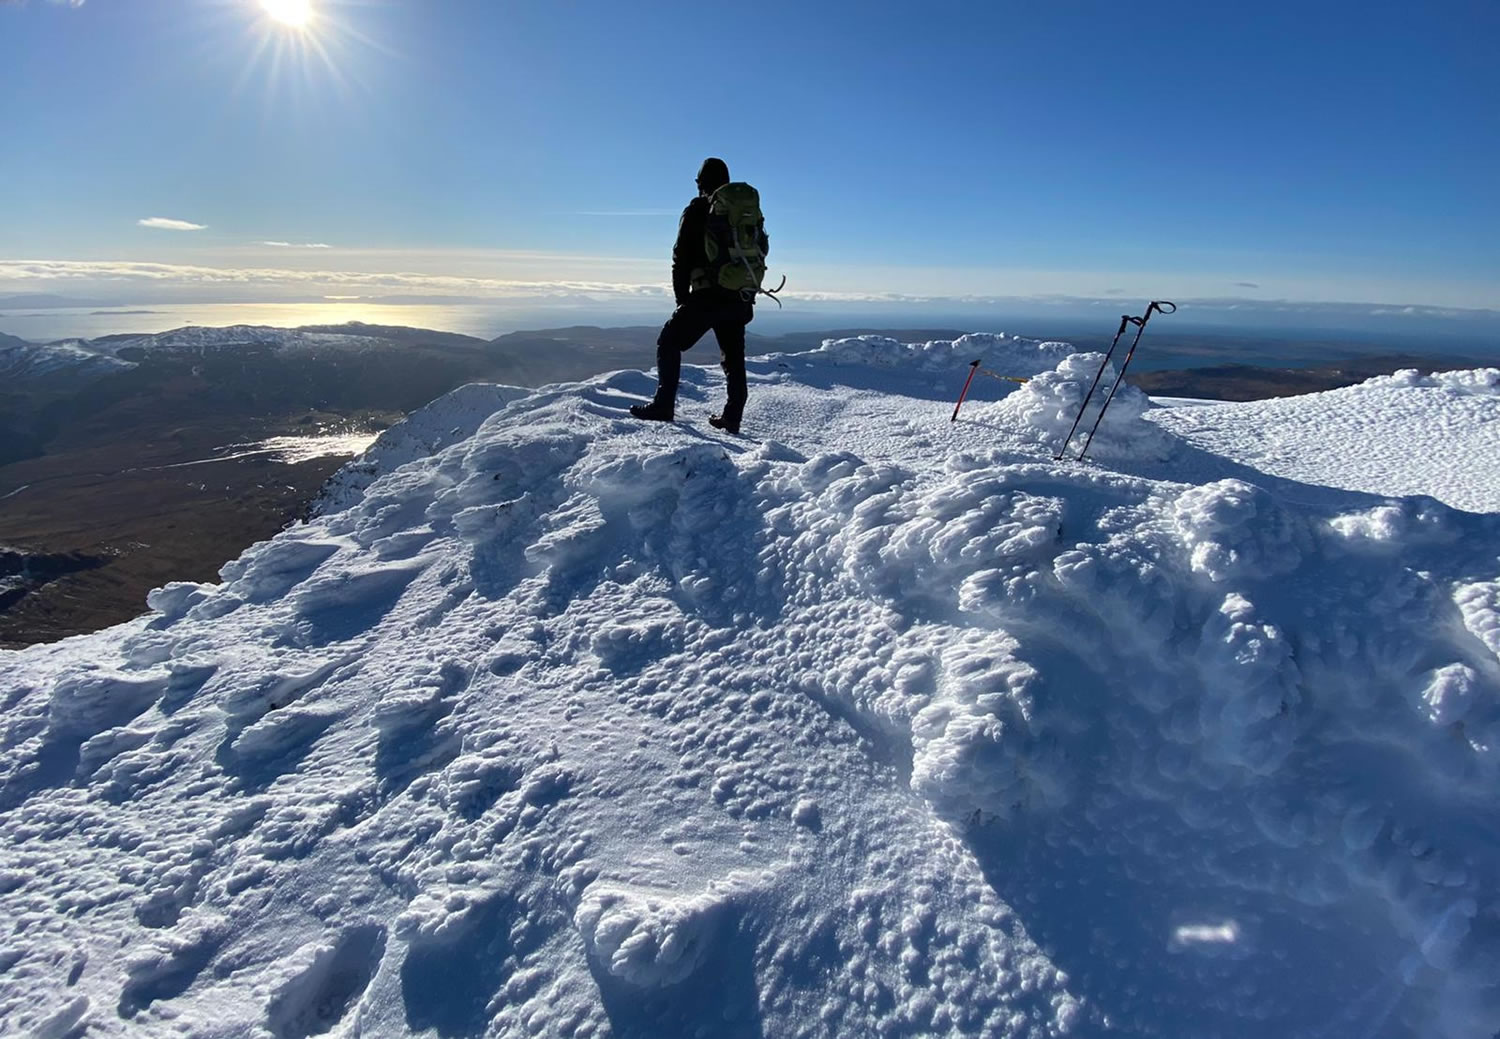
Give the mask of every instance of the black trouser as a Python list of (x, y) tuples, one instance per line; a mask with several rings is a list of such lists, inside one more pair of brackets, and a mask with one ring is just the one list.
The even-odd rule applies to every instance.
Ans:
[(656, 407), (674, 408), (680, 378), (681, 354), (691, 348), (712, 328), (721, 351), (721, 365), (727, 380), (727, 402), (723, 414), (726, 419), (738, 424), (747, 398), (745, 359), (745, 327), (753, 319), (754, 305), (741, 299), (738, 294), (709, 289), (693, 293), (683, 305), (679, 305), (664, 325), (659, 336), (657, 356), (659, 385), (654, 400)]

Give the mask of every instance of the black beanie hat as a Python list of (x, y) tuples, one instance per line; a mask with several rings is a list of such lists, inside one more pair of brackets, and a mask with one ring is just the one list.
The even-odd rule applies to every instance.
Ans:
[(702, 191), (711, 192), (721, 186), (730, 182), (730, 178), (727, 165), (722, 159), (715, 157), (709, 157), (704, 160), (697, 175), (697, 183)]

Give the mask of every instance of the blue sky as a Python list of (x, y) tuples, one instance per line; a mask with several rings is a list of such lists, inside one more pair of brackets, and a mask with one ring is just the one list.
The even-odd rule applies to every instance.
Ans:
[[(772, 275), (788, 274), (793, 299), (1115, 297), (1371, 302), (1459, 308), (1500, 308), (1500, 61), (1500, 5), (1484, 0), (1407, 3), (773, 3), (739, 6), (551, 0), (312, 0), (312, 20), (300, 30), (273, 20), (260, 0), (3, 0), (0, 4), (0, 177), (8, 207), (0, 234), (0, 292), (54, 292), (138, 301), (318, 298), (323, 295), (505, 297), (565, 292), (656, 298), (665, 290), (670, 242), (700, 159), (717, 153), (762, 191), (773, 243)], [(202, 226), (193, 230), (141, 225), (154, 218)]]

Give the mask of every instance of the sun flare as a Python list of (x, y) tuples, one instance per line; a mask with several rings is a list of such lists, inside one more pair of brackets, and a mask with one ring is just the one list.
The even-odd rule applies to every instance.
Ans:
[(271, 18), (285, 25), (296, 28), (306, 27), (313, 17), (312, 0), (260, 0), (262, 7)]
[[(359, 78), (361, 51), (377, 45), (358, 27), (360, 8), (386, 0), (207, 0), (234, 10), (237, 32), (225, 36), (244, 50), (249, 60), (243, 75), (243, 82), (260, 81), (271, 94), (306, 92), (343, 91), (362, 85)], [(0, 0), (0, 10), (7, 1)]]

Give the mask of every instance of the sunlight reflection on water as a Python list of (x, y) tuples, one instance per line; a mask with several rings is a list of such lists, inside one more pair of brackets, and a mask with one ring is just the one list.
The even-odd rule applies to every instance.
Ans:
[(352, 322), (420, 328), (459, 333), (487, 339), (522, 328), (557, 327), (578, 324), (596, 324), (611, 316), (619, 324), (663, 314), (660, 302), (639, 306), (639, 316), (615, 306), (608, 312), (599, 307), (557, 305), (545, 308), (481, 304), (381, 304), (358, 301), (330, 301), (319, 303), (277, 304), (171, 304), (103, 309), (11, 309), (0, 313), (0, 331), (36, 342), (73, 338), (89, 339), (114, 334), (155, 334), (191, 325), (211, 327), (250, 325), (284, 328)]
[(288, 436), (274, 437), (249, 445), (252, 451), (266, 451), (274, 453), (277, 461), (287, 464), (295, 464), (322, 457), (335, 456), (356, 456), (363, 453), (377, 438), (378, 434), (370, 433), (349, 433), (313, 436)]

